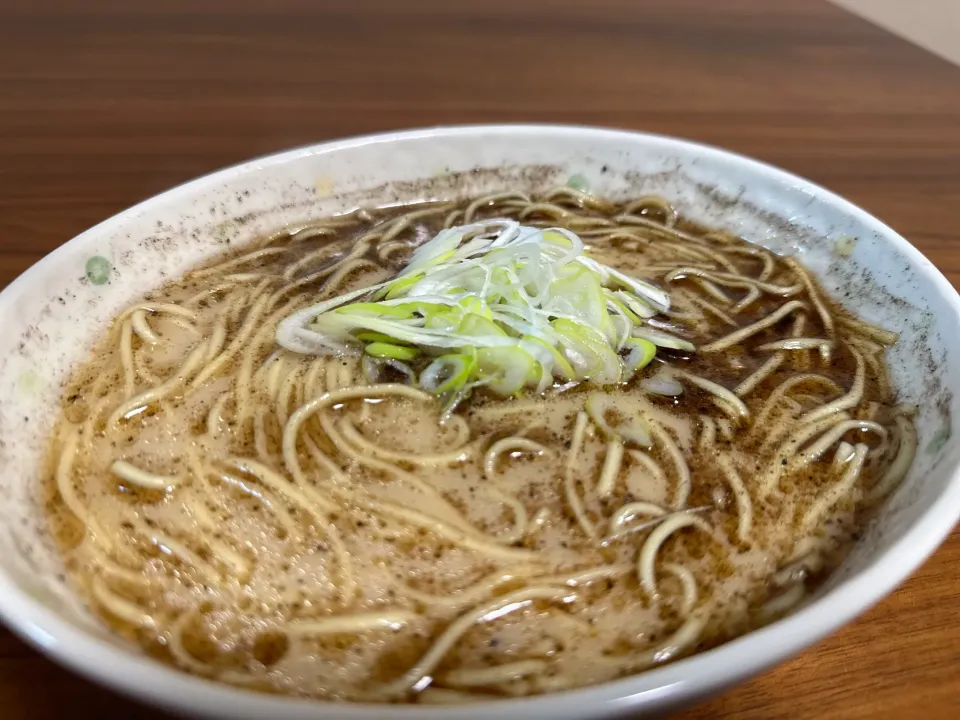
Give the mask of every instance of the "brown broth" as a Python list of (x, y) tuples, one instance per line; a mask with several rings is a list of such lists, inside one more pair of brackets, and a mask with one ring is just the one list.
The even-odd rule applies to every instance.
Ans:
[[(762, 429), (752, 425), (776, 388), (799, 373), (815, 373), (835, 384), (802, 384), (787, 402), (796, 417), (832, 401), (852, 387), (857, 363), (849, 343), (870, 341), (839, 324), (830, 363), (810, 351), (785, 351), (783, 363), (744, 398), (752, 420), (732, 423), (711, 394), (689, 383), (677, 399), (645, 394), (640, 385), (666, 363), (732, 390), (771, 356), (755, 347), (791, 336), (792, 317), (721, 353), (663, 352), (630, 383), (603, 391), (629, 404), (640, 402), (680, 449), (692, 476), (687, 508), (695, 508), (713, 532), (687, 527), (668, 537), (657, 556), (658, 602), (644, 593), (633, 565), (652, 528), (603, 545), (586, 535), (573, 514), (563, 481), (575, 423), (592, 385), (555, 389), (544, 396), (505, 400), (479, 390), (458, 412), (469, 432), (469, 461), (426, 466), (407, 459), (374, 468), (341, 449), (317, 421), (306, 423), (311, 439), (344, 474), (337, 481), (302, 441), (296, 450), (307, 479), (307, 499), (332, 505), (318, 513), (286, 491), (297, 487), (281, 456), (281, 429), (295, 409), (322, 392), (353, 384), (362, 376), (357, 358), (322, 360), (277, 350), (272, 331), (283, 317), (322, 298), (382, 281), (403, 267), (414, 248), (434, 235), (450, 212), (468, 208), (467, 200), (415, 221), (387, 242), (369, 238), (404, 216), (433, 206), (382, 209), (332, 220), (328, 234), (302, 240), (283, 236), (268, 245), (285, 251), (204, 276), (193, 273), (146, 296), (144, 302), (189, 306), (196, 316), (185, 327), (175, 315), (150, 311), (145, 317), (159, 341), (144, 342), (121, 315), (73, 377), (51, 452), (46, 508), (72, 582), (99, 618), (152, 655), (192, 672), (264, 691), (338, 700), (419, 701), (425, 694), (380, 691), (408, 671), (461, 614), (524, 587), (563, 587), (537, 578), (604, 566), (632, 566), (609, 578), (569, 588), (575, 602), (535, 600), (497, 619), (473, 624), (429, 672), (433, 685), (487, 698), (534, 694), (610, 680), (652, 665), (648, 655), (695, 615), (704, 625), (680, 655), (712, 647), (777, 618), (768, 603), (793, 591), (801, 601), (841, 559), (868, 510), (863, 498), (894, 461), (896, 441), (871, 452), (857, 481), (808, 532), (802, 532), (802, 517), (841, 480), (845, 467), (832, 463), (836, 443), (820, 458), (799, 469), (776, 449), (794, 428), (790, 414), (774, 413)], [(768, 316), (787, 299), (765, 293), (737, 314), (730, 309), (745, 293), (726, 286), (727, 303), (687, 278), (666, 285), (663, 268), (699, 264), (725, 270), (709, 257), (720, 255), (737, 273), (754, 278), (763, 266), (749, 243), (679, 220), (675, 228), (699, 240), (686, 240), (670, 230), (620, 224), (629, 237), (584, 239), (593, 258), (717, 306), (727, 319), (688, 301), (682, 312), (699, 318), (666, 320), (698, 347)], [(679, 475), (670, 451), (659, 441), (647, 455), (664, 477), (627, 452), (610, 497), (592, 492), (609, 445), (593, 431), (572, 467), (576, 493), (600, 537), (616, 508), (641, 500), (669, 508)], [(376, 403), (349, 401), (324, 415), (331, 423), (350, 420), (370, 443), (415, 458), (449, 452), (458, 429), (437, 424), (438, 408), (410, 399), (388, 398)], [(193, 348), (215, 336), (218, 321), (227, 329), (221, 352), (238, 351), (198, 388), (188, 382), (129, 418), (110, 423), (132, 369), (137, 393), (173, 377)], [(423, 513), (455, 527), (458, 513), (490, 544), (529, 557), (507, 560), (347, 498), (356, 497)], [(852, 417), (875, 419), (896, 440), (896, 408), (878, 344)], [(300, 635), (296, 624), (358, 613), (401, 614), (397, 627)], [(523, 222), (582, 228), (593, 219), (610, 220), (628, 204), (584, 210), (576, 196), (560, 196), (568, 216), (552, 219), (550, 210), (529, 212)], [(499, 459), (495, 481), (483, 476), (483, 453), (496, 440), (522, 435), (547, 449), (540, 456), (517, 452)], [(737, 538), (740, 512), (718, 457), (734, 462), (750, 496), (754, 523), (746, 539)], [(171, 492), (141, 488), (110, 473), (116, 459), (178, 482)], [(79, 446), (66, 482), (89, 517), (85, 526), (66, 500), (55, 475), (73, 432)], [(290, 289), (289, 284), (336, 266), (358, 242), (370, 242), (355, 269)], [(522, 661), (534, 662), (537, 670), (493, 682), (474, 671)], [(276, 472), (287, 485), (275, 486), (231, 464), (231, 458), (252, 458)], [(502, 199), (481, 208), (477, 217), (516, 216), (530, 204)], [(795, 296), (809, 302), (802, 337), (829, 337), (805, 289)], [(788, 287), (797, 280), (783, 260), (767, 253), (774, 268), (765, 282)], [(685, 607), (682, 583), (670, 564), (686, 567), (697, 582), (694, 608)], [(786, 471), (769, 498), (760, 497), (758, 482), (782, 462)], [(345, 602), (342, 551), (350, 558), (358, 591)], [(504, 544), (520, 506), (534, 529)], [(471, 585), (512, 568), (515, 576), (472, 596)], [(654, 201), (633, 212), (658, 223), (671, 214)], [(850, 431), (842, 439), (878, 448), (875, 435)], [(257, 302), (286, 288), (255, 324)], [(705, 422), (720, 428), (714, 445), (703, 447)], [(246, 362), (251, 390), (246, 404), (240, 389)], [(844, 312), (817, 288), (834, 319)], [(221, 284), (231, 285), (198, 301), (197, 294)], [(285, 281), (283, 271), (310, 257)], [(121, 346), (132, 348), (126, 371)], [(241, 258), (262, 242), (235, 252)], [(283, 365), (271, 375), (270, 358)]]

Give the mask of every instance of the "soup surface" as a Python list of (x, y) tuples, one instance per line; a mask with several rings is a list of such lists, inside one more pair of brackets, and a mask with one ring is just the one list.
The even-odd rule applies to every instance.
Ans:
[[(68, 387), (52, 446), (45, 504), (71, 580), (96, 614), (151, 655), (192, 673), (263, 691), (346, 701), (451, 702), (542, 693), (610, 680), (720, 644), (796, 608), (840, 559), (871, 508), (903, 479), (917, 445), (909, 409), (898, 406), (883, 358), (895, 335), (863, 323), (836, 306), (799, 262), (679, 218), (667, 200), (650, 197), (613, 202), (563, 188), (534, 199), (512, 192), (454, 202), (362, 211), (287, 228), (150, 294), (119, 315)], [(325, 355), (294, 352), (277, 344), (278, 324), (317, 302), (391, 279), (439, 231), (485, 218), (512, 218), (531, 228), (565, 228), (581, 239), (590, 258), (667, 291), (671, 306), (636, 323), (657, 354), (615, 385), (568, 377), (503, 396), (482, 382), (453, 400), (422, 390), (430, 355), (410, 350)]]

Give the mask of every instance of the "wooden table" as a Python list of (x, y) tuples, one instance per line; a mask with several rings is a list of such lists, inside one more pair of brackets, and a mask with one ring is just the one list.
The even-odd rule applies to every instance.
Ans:
[[(54, 0), (6, 0), (0, 10), (0, 281), (7, 282), (53, 248), (104, 218), (177, 183), (245, 158), (327, 138), (409, 126), (468, 122), (555, 121), (637, 128), (713, 143), (774, 163), (829, 187), (882, 218), (909, 238), (957, 284), (960, 274), (960, 70), (820, 0), (526, 0), (457, 3), (450, 0), (355, 0), (349, 3), (302, 0), (168, 0), (164, 3), (88, 0), (63, 10)], [(958, 532), (903, 588), (850, 627), (791, 663), (680, 716), (691, 719), (957, 718), (960, 714), (960, 536)], [(80, 711), (82, 716), (160, 717), (66, 673), (0, 630), (0, 713), (5, 718), (53, 718)]]

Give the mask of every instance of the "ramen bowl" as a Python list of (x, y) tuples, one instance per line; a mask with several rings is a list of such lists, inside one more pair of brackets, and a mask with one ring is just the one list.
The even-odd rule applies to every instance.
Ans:
[[(177, 711), (222, 718), (495, 718), (598, 718), (661, 715), (724, 689), (790, 657), (853, 619), (900, 584), (944, 539), (960, 515), (960, 445), (951, 442), (952, 418), (960, 412), (960, 339), (960, 298), (934, 266), (893, 230), (836, 195), (778, 169), (723, 151), (666, 137), (590, 128), (515, 125), (425, 129), (325, 143), (254, 160), (185, 184), (122, 213), (75, 238), (34, 266), (0, 294), (5, 331), (0, 338), (0, 614), (12, 630), (62, 665), (119, 692)], [(901, 333), (888, 358), (902, 402), (917, 406), (918, 453), (908, 476), (873, 518), (844, 562), (801, 607), (777, 622), (711, 650), (615, 682), (555, 694), (454, 707), (336, 704), (253, 693), (179, 672), (149, 658), (111, 632), (89, 613), (67, 586), (37, 498), (45, 454), (65, 378), (83, 359), (112, 318), (131, 301), (207, 259), (281, 226), (365, 206), (474, 195), (509, 189), (535, 192), (563, 184), (611, 197), (652, 193), (670, 197), (681, 215), (708, 226), (722, 228), (777, 252), (800, 257), (834, 297), (865, 320)]]

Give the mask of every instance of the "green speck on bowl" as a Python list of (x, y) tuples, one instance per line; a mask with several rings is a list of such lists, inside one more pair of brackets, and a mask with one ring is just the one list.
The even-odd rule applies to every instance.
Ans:
[(944, 423), (927, 444), (926, 449), (926, 453), (933, 455), (938, 453), (949, 441), (952, 434), (950, 421)]
[(569, 188), (583, 192), (587, 192), (589, 189), (589, 184), (586, 178), (578, 173), (570, 176), (566, 184)]
[(101, 256), (93, 256), (88, 259), (85, 266), (86, 278), (95, 285), (103, 285), (109, 281), (112, 265), (107, 259)]

